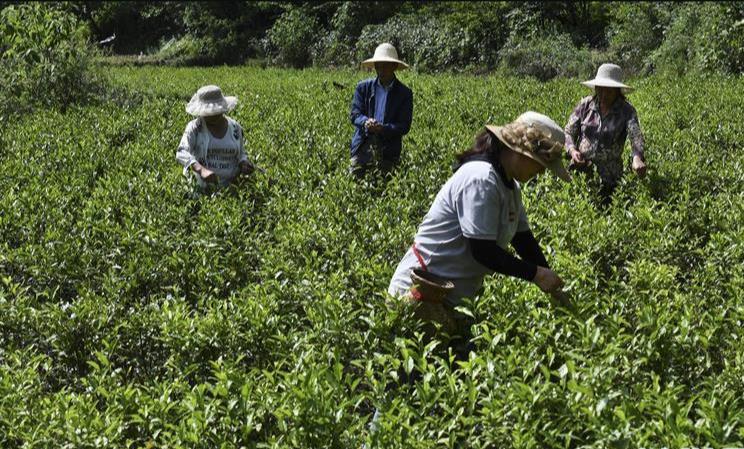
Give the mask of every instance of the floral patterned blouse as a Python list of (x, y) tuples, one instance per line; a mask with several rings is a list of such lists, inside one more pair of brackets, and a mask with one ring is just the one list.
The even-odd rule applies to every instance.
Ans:
[(603, 183), (616, 186), (622, 174), (622, 153), (626, 137), (629, 137), (632, 151), (631, 160), (635, 155), (639, 155), (641, 160), (645, 161), (644, 148), (644, 140), (635, 108), (628, 101), (621, 97), (616, 100), (607, 115), (601, 117), (599, 102), (596, 96), (587, 96), (581, 100), (572, 113), (565, 127), (565, 147), (569, 157), (571, 150), (578, 149), (585, 159), (592, 161), (598, 171)]

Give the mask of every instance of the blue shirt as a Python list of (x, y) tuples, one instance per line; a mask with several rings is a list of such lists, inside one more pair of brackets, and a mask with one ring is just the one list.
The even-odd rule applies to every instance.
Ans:
[(386, 106), (387, 99), (388, 93), (391, 89), (395, 80), (394, 78), (386, 87), (382, 85), (378, 78), (375, 82), (375, 104), (374, 119), (380, 123), (384, 123)]
[[(402, 144), (402, 137), (409, 132), (411, 126), (413, 111), (413, 95), (410, 89), (397, 79), (386, 89), (378, 85), (376, 78), (370, 78), (359, 82), (356, 87), (352, 101), (349, 119), (355, 128), (350, 147), (352, 157), (354, 157), (361, 146), (371, 137), (366, 131), (364, 124), (368, 118), (376, 118), (383, 126), (382, 133), (377, 135), (378, 143), (382, 147), (383, 159), (395, 159), (400, 156)], [(378, 108), (378, 89), (385, 93), (384, 107)], [(381, 112), (383, 120), (377, 118)]]

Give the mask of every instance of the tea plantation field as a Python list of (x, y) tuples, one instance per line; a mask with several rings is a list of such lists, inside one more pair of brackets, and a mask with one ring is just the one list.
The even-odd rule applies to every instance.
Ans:
[[(574, 79), (542, 83), (523, 79), (402, 73), (400, 78), (414, 90), (414, 119), (401, 164), (389, 180), (357, 182), (348, 176), (349, 106), (355, 82), (369, 75), (362, 72), (244, 68), (109, 68), (119, 88), (108, 103), (74, 108), (63, 113), (43, 110), (0, 126), (0, 448), (357, 448), (365, 441), (370, 448), (623, 448), (744, 446), (744, 171), (742, 78), (636, 78), (630, 100), (638, 110), (646, 140), (649, 176), (643, 181), (627, 173), (608, 209), (599, 208), (593, 188), (581, 177), (566, 185), (544, 174), (523, 187), (529, 218), (553, 268), (565, 279), (578, 311), (574, 314), (553, 308), (535, 285), (498, 276), (488, 279), (484, 293), (466, 306), (474, 318), (474, 350), (467, 361), (457, 362), (436, 342), (426, 343), (406, 306), (386, 303), (386, 285), (439, 188), (451, 174), (452, 155), (468, 147), (484, 123), (505, 124), (527, 109), (543, 112), (564, 124), (575, 103), (589, 91)], [(212, 196), (194, 197), (173, 155), (189, 117), (183, 106), (202, 84), (217, 84), (241, 102), (231, 115), (245, 126), (249, 156), (268, 171)], [(420, 371), (420, 381), (385, 389), (402, 372)], [(376, 434), (366, 430), (375, 407), (383, 411)]]

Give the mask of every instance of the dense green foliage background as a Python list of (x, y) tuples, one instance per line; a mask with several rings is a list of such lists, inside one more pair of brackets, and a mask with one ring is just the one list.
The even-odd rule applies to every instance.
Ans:
[(254, 2), (232, 1), (208, 2), (101, 2), (57, 2), (61, 8), (74, 14), (88, 25), (96, 42), (116, 34), (115, 40), (101, 46), (115, 54), (143, 54), (143, 58), (134, 61), (176, 64), (238, 64), (255, 57), (284, 66), (352, 67), (370, 56), (374, 47), (382, 41), (390, 41), (399, 49), (402, 57), (420, 71), (461, 71), (476, 72), (500, 70), (513, 75), (532, 75), (544, 79), (560, 76), (589, 76), (599, 63), (611, 60), (619, 63), (630, 73), (719, 71), (739, 74), (744, 68), (744, 2), (607, 2), (585, 1), (524, 2), (520, 1), (482, 2), (338, 2)]
[[(466, 148), (485, 123), (505, 123), (530, 108), (564, 123), (574, 105), (588, 91), (574, 79), (541, 82), (522, 78), (400, 73), (415, 94), (413, 131), (405, 138), (402, 164), (388, 181), (355, 182), (347, 175), (350, 98), (362, 72), (244, 68), (182, 69), (178, 68), (108, 68), (114, 87), (131, 92), (101, 102), (35, 110), (0, 125), (0, 375), (0, 447), (54, 447), (347, 448), (368, 440), (370, 447), (409, 448), (744, 446), (744, 327), (744, 156), (740, 144), (742, 79), (722, 76), (648, 77), (629, 80), (637, 89), (629, 98), (638, 111), (647, 142), (648, 179), (625, 178), (607, 211), (598, 207), (593, 189), (579, 176), (569, 186), (544, 175), (524, 186), (524, 199), (532, 225), (555, 270), (566, 280), (579, 310), (574, 316), (552, 308), (536, 286), (498, 276), (489, 280), (483, 294), (467, 305), (474, 317), (475, 351), (467, 362), (455, 364), (437, 343), (423, 344), (409, 312), (402, 304), (385, 305), (387, 282), (440, 186), (450, 176), (453, 154)], [(173, 155), (188, 119), (182, 107), (199, 86), (213, 82), (241, 100), (233, 115), (246, 129), (249, 155), (269, 172), (219, 194), (194, 198)], [(384, 391), (400, 369), (421, 371), (420, 382)], [(375, 406), (384, 409), (379, 432), (372, 438), (364, 430)]]

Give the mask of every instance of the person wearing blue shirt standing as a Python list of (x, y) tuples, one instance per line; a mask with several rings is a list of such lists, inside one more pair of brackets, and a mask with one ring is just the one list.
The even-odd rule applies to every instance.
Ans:
[(377, 77), (361, 81), (357, 84), (351, 106), (350, 119), (355, 128), (351, 143), (351, 164), (350, 171), (360, 177), (373, 163), (375, 159), (379, 160), (380, 168), (384, 171), (390, 170), (400, 159), (402, 144), (402, 137), (409, 132), (413, 113), (413, 95), (411, 90), (396, 78), (395, 70), (408, 68), (407, 64), (399, 60), (396, 48), (387, 42), (377, 46), (373, 57), (362, 62), (363, 67), (376, 69)]

